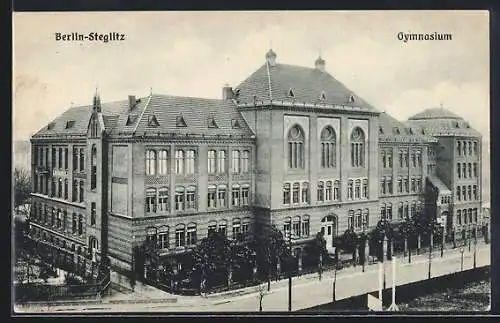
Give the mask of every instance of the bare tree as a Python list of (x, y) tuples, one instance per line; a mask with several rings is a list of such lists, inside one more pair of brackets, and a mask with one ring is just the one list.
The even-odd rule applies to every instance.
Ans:
[(262, 308), (263, 300), (264, 297), (267, 293), (267, 288), (265, 283), (263, 283), (256, 286), (256, 290), (258, 294), (259, 302), (259, 312), (262, 312)]
[(22, 213), (27, 216), (29, 212), (29, 208), (23, 206), (29, 201), (31, 190), (31, 178), (29, 172), (23, 169), (16, 168), (14, 171), (14, 206), (17, 211)]

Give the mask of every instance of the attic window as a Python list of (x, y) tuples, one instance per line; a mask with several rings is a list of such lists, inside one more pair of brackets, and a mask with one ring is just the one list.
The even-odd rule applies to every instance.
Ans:
[(71, 120), (67, 121), (66, 125), (66, 129), (70, 129), (73, 128), (73, 127), (75, 123), (75, 122), (74, 120)]
[(467, 128), (470, 128), (470, 126), (468, 122), (465, 124), (466, 129)]
[(295, 98), (293, 97), (295, 97), (294, 92), (292, 88), (290, 88), (288, 93), (289, 97)]
[(137, 115), (128, 115), (127, 121), (126, 122), (126, 126), (130, 126), (134, 124), (135, 124), (135, 123), (137, 119)]
[(425, 133), (425, 129), (422, 128), (421, 132), (424, 136), (426, 132)]
[(348, 101), (351, 103), (353, 103), (355, 100), (354, 96), (352, 93), (349, 97)]
[(55, 124), (55, 122), (50, 122), (47, 126), (47, 130), (52, 130), (54, 128)]
[(379, 134), (384, 134), (384, 131), (382, 126), (379, 126)]
[(187, 125), (183, 117), (181, 116), (177, 116), (176, 119), (176, 127), (187, 127)]
[(320, 100), (326, 100), (326, 95), (324, 91), (322, 91), (320, 98)]
[(413, 135), (413, 131), (412, 128), (410, 128), (408, 129), (409, 133), (409, 134)]
[(455, 123), (455, 127), (458, 128), (460, 127), (459, 123), (457, 120)]
[(209, 117), (208, 120), (208, 127), (211, 128), (218, 128), (218, 126), (213, 117)]
[(393, 130), (394, 133), (396, 134), (400, 134), (400, 131), (398, 127), (394, 127)]
[(159, 125), (159, 124), (156, 117), (154, 116), (156, 115), (153, 115), (148, 117), (148, 126), (151, 127), (158, 127)]
[(232, 119), (231, 124), (232, 124), (232, 128), (239, 128), (241, 127), (238, 120), (236, 119)]

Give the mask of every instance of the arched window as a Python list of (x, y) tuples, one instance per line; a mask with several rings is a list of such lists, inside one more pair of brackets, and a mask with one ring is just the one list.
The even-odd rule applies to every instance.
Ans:
[(185, 192), (184, 187), (180, 186), (177, 186), (175, 190), (175, 209), (176, 211), (180, 211), (184, 210)]
[(398, 205), (398, 219), (401, 219), (399, 220), (403, 219), (403, 204), (401, 201)]
[(359, 208), (355, 213), (355, 229), (361, 229), (362, 227), (362, 212)]
[(303, 131), (297, 124), (289, 130), (288, 135), (288, 167), (292, 169), (304, 168), (304, 146), (305, 136)]
[(362, 219), (362, 224), (364, 228), (367, 228), (369, 225), (369, 208), (368, 210), (367, 208), (363, 210)]
[(184, 224), (178, 224), (176, 227), (175, 231), (175, 235), (176, 247), (182, 247), (184, 246), (186, 242), (185, 235), (185, 228)]
[(67, 177), (64, 181), (64, 199), (66, 199), (67, 201), (68, 197), (68, 180)]
[(158, 190), (158, 210), (161, 212), (168, 212), (168, 204), (169, 197), (168, 192), (168, 188), (164, 187), (163, 187)]
[(292, 226), (292, 232), (294, 237), (297, 238), (301, 236), (301, 220), (299, 216), (295, 216), (293, 219)]
[(182, 150), (176, 150), (175, 155), (175, 166), (176, 174), (183, 174), (184, 172), (184, 151)]
[(212, 220), (208, 222), (207, 230), (207, 236), (209, 236), (217, 232), (217, 222), (214, 220)]
[(310, 233), (310, 217), (309, 215), (305, 215), (303, 216), (302, 217), (302, 229), (301, 231), (302, 237), (308, 237)]
[(386, 204), (384, 203), (381, 204), (380, 213), (380, 219), (383, 221), (387, 220), (386, 219)]
[(348, 189), (347, 194), (348, 192), (347, 197), (349, 199), (353, 199), (353, 180), (348, 180)]
[(352, 130), (350, 141), (351, 139), (351, 167), (364, 167), (365, 147), (365, 135), (362, 129), (357, 127)]
[(224, 185), (219, 185), (217, 188), (217, 207), (222, 208), (226, 207), (226, 201), (227, 191), (227, 187)]
[(82, 181), (80, 181), (79, 190), (79, 202), (83, 202), (84, 200), (84, 182)]
[[(306, 204), (309, 203), (309, 185), (307, 182), (303, 182), (301, 186), (301, 202)], [(330, 196), (331, 194), (331, 190), (330, 191)], [(329, 188), (331, 189), (331, 187)]]
[(192, 210), (196, 209), (196, 187), (194, 186), (188, 186), (186, 190), (186, 210)]
[(459, 156), (460, 156), (462, 152), (461, 147), (461, 141), (458, 141), (457, 144), (457, 152)]
[(188, 174), (194, 174), (195, 172), (195, 150), (187, 150), (186, 155), (186, 166), (185, 173)]
[(60, 178), (58, 181), (58, 187), (57, 192), (58, 190), (57, 194), (58, 198), (62, 198), (63, 188), (63, 180)]
[(156, 213), (157, 206), (156, 205), (156, 189), (154, 188), (148, 188), (146, 191), (146, 212), (151, 212)]
[(232, 153), (232, 172), (235, 173), (239, 173), (240, 171), (240, 152), (237, 150), (233, 150)]
[(209, 185), (208, 188), (207, 198), (208, 208), (215, 208), (216, 206), (216, 195), (217, 187), (214, 185)]
[(340, 182), (339, 180), (335, 180), (334, 182), (333, 195), (333, 199), (336, 201), (340, 200)]
[(214, 150), (209, 150), (208, 153), (208, 173), (210, 174), (214, 174), (216, 171), (216, 151)]
[(238, 218), (234, 218), (236, 219), (233, 219), (232, 229), (233, 235), (233, 239), (237, 241), (242, 241), (241, 226), (241, 220)]
[(95, 145), (92, 146), (91, 155), (91, 190), (92, 190), (96, 189), (96, 185), (97, 177), (96, 172), (97, 174), (97, 149)]
[(386, 218), (388, 221), (392, 221), (392, 203), (387, 203), (386, 210)]
[(317, 188), (317, 200), (319, 201), (323, 201), (325, 200), (324, 191), (324, 182), (322, 181), (318, 181)]
[(335, 132), (333, 128), (328, 126), (322, 130), (321, 135), (321, 168), (332, 168), (336, 167), (336, 136)]
[(326, 181), (325, 194), (325, 200), (327, 201), (331, 201), (332, 199), (332, 181)]
[(197, 231), (196, 224), (194, 223), (190, 223), (187, 227), (187, 244), (188, 246), (195, 245), (197, 241)]
[(299, 203), (299, 202), (300, 184), (297, 182), (293, 184), (292, 189), (292, 203)]
[(82, 148), (80, 149), (79, 158), (79, 165), (80, 171), (84, 171), (85, 167), (85, 156), (84, 149)]
[(224, 150), (220, 150), (219, 152), (218, 150), (217, 165), (217, 171), (220, 175), (221, 174), (225, 173), (226, 169), (226, 153)]
[(156, 151), (152, 150), (146, 150), (146, 175), (152, 175), (156, 174)]
[(249, 171), (249, 156), (250, 154), (248, 150), (244, 150), (242, 154), (241, 170), (244, 174), (245, 173)]
[(167, 249), (169, 246), (169, 227), (167, 226), (161, 226), (158, 231), (158, 247), (161, 249)]
[(355, 198), (358, 199), (360, 198), (361, 185), (361, 181), (362, 180), (358, 179), (355, 182)]
[[(158, 156), (158, 174), (160, 175), (164, 175), (168, 174), (168, 155), (167, 150), (160, 150)], [(154, 170), (153, 173), (148, 173), (148, 175), (152, 175), (154, 174)], [(154, 160), (153, 162), (153, 169), (154, 167)]]
[(456, 217), (456, 221), (458, 225), (461, 225), (462, 221), (461, 210), (457, 210)]

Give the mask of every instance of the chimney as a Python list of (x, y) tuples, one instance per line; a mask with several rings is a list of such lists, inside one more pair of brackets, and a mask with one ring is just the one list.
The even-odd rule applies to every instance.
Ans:
[(266, 59), (267, 63), (271, 66), (275, 66), (276, 64), (276, 58), (277, 56), (275, 52), (271, 49), (266, 53)]
[(325, 60), (320, 57), (322, 56), (319, 56), (315, 62), (315, 68), (321, 71), (321, 72), (325, 72)]
[(137, 102), (135, 95), (130, 95), (128, 96), (129, 102), (129, 110), (131, 110), (136, 106)]
[(232, 87), (230, 87), (227, 83), (223, 88), (223, 100), (232, 100), (234, 97), (234, 93)]

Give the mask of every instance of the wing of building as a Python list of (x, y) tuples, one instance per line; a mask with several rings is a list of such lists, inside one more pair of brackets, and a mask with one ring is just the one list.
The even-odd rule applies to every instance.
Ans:
[(146, 241), (154, 241), (163, 260), (182, 270), (186, 255), (202, 238), (217, 230), (238, 244), (253, 239), (266, 239), (268, 230), (273, 225), (293, 239), (295, 255), (300, 259), (307, 256), (304, 246), (322, 231), (329, 248), (349, 227), (357, 232), (370, 231), (381, 219), (398, 223), (407, 217), (422, 215), (446, 218), (445, 232), (449, 237), (466, 225), (480, 222), (481, 135), (463, 119), (442, 108), (424, 110), (403, 123), (369, 104), (326, 71), (326, 63), (320, 56), (311, 68), (277, 63), (277, 54), (270, 50), (264, 64), (236, 87), (224, 86), (221, 100), (152, 94), (146, 97), (129, 96), (122, 101), (105, 103), (95, 94), (92, 105), (71, 108), (31, 137), (33, 189), (32, 224), (33, 238), (53, 246), (65, 260), (83, 267), (108, 259), (112, 270), (119, 273), (143, 272), (144, 263), (135, 250)]

